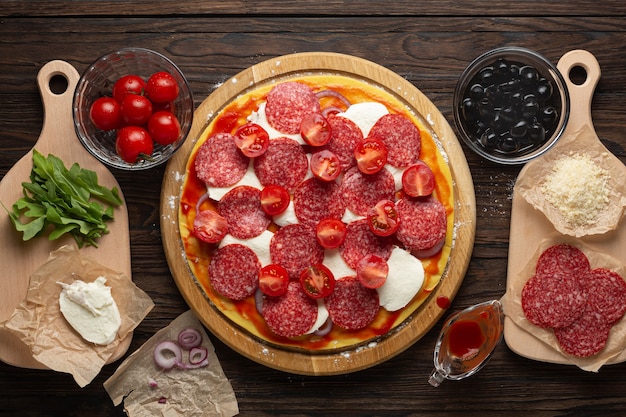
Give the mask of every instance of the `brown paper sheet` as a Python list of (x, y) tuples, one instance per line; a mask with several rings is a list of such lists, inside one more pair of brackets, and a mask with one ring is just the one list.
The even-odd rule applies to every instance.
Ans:
[[(154, 306), (153, 301), (124, 274), (110, 269), (87, 257), (83, 257), (74, 245), (66, 245), (51, 253), (47, 261), (31, 275), (26, 298), (18, 305), (10, 318), (4, 323), (0, 324), (13, 333), (28, 346), (36, 360), (53, 370), (71, 374), (80, 387), (84, 387), (96, 377), (109, 358), (115, 353), (119, 345), (139, 324)], [(73, 329), (60, 312), (59, 299), (62, 288), (57, 282), (70, 283), (78, 279), (88, 282), (96, 280), (100, 276), (104, 276), (120, 312), (122, 323), (115, 340), (106, 346), (96, 345), (86, 341)]]
[[(103, 385), (116, 406), (124, 400), (124, 407), (128, 417), (175, 417), (179, 416), (192, 417), (211, 416), (230, 417), (239, 414), (238, 404), (231, 385), (224, 373), (210, 340), (196, 316), (189, 310), (178, 317), (167, 327), (159, 331), (121, 364), (114, 374)], [(153, 353), (157, 344), (164, 341), (176, 341), (179, 333), (186, 328), (194, 328), (200, 331), (203, 338), (202, 346), (207, 347), (209, 364), (205, 367), (184, 370), (176, 368), (169, 370), (163, 370), (157, 366), (153, 358)], [(148, 380), (155, 380), (157, 387), (151, 387)]]
[[(616, 229), (623, 215), (626, 204), (626, 168), (619, 159), (605, 149), (598, 141), (593, 130), (586, 126), (580, 130), (560, 139), (553, 149), (537, 160), (529, 162), (523, 173), (518, 179), (515, 186), (526, 201), (545, 215), (559, 232), (563, 234), (578, 237), (601, 234)], [(609, 203), (593, 225), (582, 227), (574, 227), (567, 222), (557, 208), (547, 202), (540, 186), (551, 172), (556, 162), (560, 159), (571, 154), (588, 155), (597, 165), (610, 173), (609, 188), (610, 188)]]
[(592, 269), (599, 268), (608, 268), (626, 279), (626, 267), (618, 260), (608, 255), (596, 252), (572, 237), (555, 235), (541, 242), (536, 252), (521, 272), (519, 279), (515, 279), (512, 286), (501, 299), (505, 314), (517, 325), (547, 345), (557, 353), (561, 355), (569, 362), (586, 371), (597, 372), (602, 366), (622, 352), (626, 346), (626, 318), (623, 318), (611, 328), (607, 343), (604, 349), (595, 355), (583, 358), (570, 355), (561, 350), (553, 330), (541, 328), (536, 326), (526, 319), (521, 306), (521, 292), (527, 280), (534, 275), (537, 261), (541, 253), (553, 245), (563, 243), (574, 246), (582, 250), (588, 258)]

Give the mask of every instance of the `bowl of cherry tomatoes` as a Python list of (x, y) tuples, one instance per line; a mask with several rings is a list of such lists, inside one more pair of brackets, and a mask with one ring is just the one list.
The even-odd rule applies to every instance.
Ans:
[(144, 170), (161, 164), (169, 159), (184, 142), (192, 125), (194, 107), (192, 94), (184, 74), (170, 59), (157, 52), (142, 48), (125, 48), (100, 57), (88, 67), (79, 80), (73, 96), (73, 115), (75, 131), (83, 146), (97, 159), (112, 167), (125, 170)]

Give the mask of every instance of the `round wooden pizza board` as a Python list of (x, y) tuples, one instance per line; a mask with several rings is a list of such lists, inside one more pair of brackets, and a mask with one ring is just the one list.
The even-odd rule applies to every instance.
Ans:
[[(44, 107), (44, 118), (42, 130), (34, 148), (44, 155), (52, 154), (62, 159), (68, 168), (74, 163), (96, 172), (100, 183), (108, 188), (117, 187), (123, 199), (118, 182), (109, 170), (92, 156), (79, 142), (74, 129), (72, 113), (72, 103), (74, 91), (80, 77), (75, 68), (67, 62), (56, 60), (48, 63), (39, 70), (37, 80)], [(7, 320), (26, 295), (31, 274), (46, 262), (51, 252), (67, 244), (75, 242), (69, 235), (53, 242), (42, 236), (23, 243), (21, 234), (16, 231), (4, 209), (0, 207), (0, 253), (2, 257), (2, 266), (0, 274), (0, 323)], [(96, 260), (110, 268), (131, 277), (130, 243), (127, 210), (125, 204), (114, 211), (115, 220), (107, 225), (110, 232), (98, 241), (99, 248), (88, 246), (81, 248), (81, 253)], [(32, 149), (9, 170), (0, 183), (0, 200), (9, 211), (13, 203), (22, 196), (22, 182), (28, 182), (32, 166)], [(0, 360), (14, 366), (41, 369), (46, 367), (33, 358), (28, 347), (14, 335), (0, 326)], [(119, 359), (127, 350), (132, 339), (131, 333), (121, 343), (109, 362)], [(54, 76), (66, 80), (67, 86), (63, 92), (52, 91)]]
[[(463, 151), (452, 129), (441, 113), (421, 92), (405, 79), (381, 66), (353, 56), (331, 53), (301, 53), (270, 59), (241, 72), (216, 89), (196, 110), (189, 138), (169, 162), (162, 186), (161, 205), (161, 228), (166, 256), (176, 284), (189, 305), (206, 327), (231, 348), (252, 360), (272, 368), (292, 373), (308, 375), (330, 375), (343, 374), (371, 367), (401, 353), (428, 332), (445, 311), (436, 305), (436, 297), (443, 296), (453, 299), (463, 280), (471, 255), (474, 242), (476, 213), (473, 183)], [(219, 112), (224, 105), (261, 83), (284, 81), (291, 76), (303, 75), (311, 72), (338, 74), (356, 78), (383, 88), (426, 119), (447, 154), (454, 184), (455, 202), (455, 237), (448, 269), (438, 286), (422, 306), (397, 331), (363, 348), (330, 353), (282, 349), (262, 342), (236, 327), (217, 312), (209, 302), (189, 270), (180, 238), (178, 222), (178, 203), (187, 162), (196, 138), (203, 132), (211, 118)]]
[[(571, 99), (571, 110), (569, 119), (562, 138), (570, 137), (583, 129), (588, 129), (592, 134), (593, 146), (615, 158), (601, 143), (594, 130), (591, 115), (591, 103), (594, 91), (601, 74), (599, 63), (591, 53), (583, 50), (575, 50), (567, 53), (559, 60), (557, 67), (565, 79)], [(528, 277), (522, 276), (522, 272), (535, 253), (541, 242), (545, 239), (560, 235), (545, 215), (530, 204), (514, 189), (512, 206), (507, 284), (507, 291), (512, 291), (513, 284), (526, 281)], [(505, 320), (504, 337), (509, 348), (521, 356), (540, 361), (565, 364), (573, 363), (560, 353), (514, 323), (508, 316)], [(626, 228), (622, 222), (616, 230), (599, 236), (592, 235), (579, 238), (581, 242), (595, 251), (609, 255), (626, 265)], [(568, 150), (560, 146), (563, 142), (559, 141), (548, 153), (525, 166), (519, 174), (520, 178), (538, 166), (545, 156)], [(570, 78), (572, 70), (578, 67), (584, 69), (586, 76), (584, 82), (577, 84)], [(626, 360), (626, 350), (612, 359), (607, 363), (618, 363)], [(621, 172), (611, 174), (626, 176), (626, 169), (620, 161)]]

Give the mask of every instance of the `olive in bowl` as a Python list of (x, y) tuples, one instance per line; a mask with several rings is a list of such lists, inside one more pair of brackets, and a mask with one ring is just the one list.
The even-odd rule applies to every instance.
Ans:
[(73, 98), (73, 115), (75, 131), (81, 143), (98, 160), (112, 167), (125, 170), (142, 170), (157, 166), (167, 161), (183, 143), (189, 132), (193, 121), (194, 105), (191, 90), (183, 73), (170, 59), (157, 52), (142, 48), (124, 48), (100, 57), (86, 69), (78, 81)]
[(475, 152), (488, 160), (503, 164), (522, 164), (544, 153), (558, 141), (567, 123), (569, 115), (570, 102), (566, 84), (558, 69), (545, 58), (534, 51), (517, 47), (505, 47), (492, 50), (476, 58), (463, 72), (457, 84), (454, 97), (454, 117), (457, 128), (463, 141)]

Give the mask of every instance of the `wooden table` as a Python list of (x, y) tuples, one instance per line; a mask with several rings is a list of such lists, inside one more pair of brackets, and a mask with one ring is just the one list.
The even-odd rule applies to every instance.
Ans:
[[(567, 51), (582, 48), (596, 55), (603, 72), (593, 100), (592, 113), (598, 137), (622, 162), (626, 160), (625, 110), (626, 6), (621, 0), (552, 2), (495, 0), (491, 2), (446, 0), (398, 1), (241, 1), (180, 0), (176, 2), (100, 1), (4, 0), (0, 5), (0, 177), (35, 143), (42, 125), (42, 109), (35, 76), (44, 63), (56, 59), (67, 60), (81, 72), (99, 55), (126, 46), (145, 47), (164, 53), (177, 63), (189, 79), (197, 105), (225, 80), (247, 67), (273, 57), (295, 52), (326, 51), (350, 54), (374, 61), (405, 77), (429, 97), (452, 124), (452, 93), (463, 68), (480, 53), (498, 46), (515, 45), (534, 49), (555, 62)], [(604, 366), (598, 374), (584, 372), (574, 367), (536, 362), (518, 356), (502, 344), (486, 368), (472, 378), (432, 388), (427, 381), (432, 365), (432, 352), (440, 322), (425, 337), (403, 353), (378, 366), (352, 374), (328, 377), (307, 377), (275, 371), (244, 358), (213, 337), (219, 359), (237, 395), (242, 416), (336, 416), (477, 415), (522, 415), (551, 416), (623, 415), (626, 411), (626, 364)], [(164, 171), (163, 167), (139, 173), (113, 171), (126, 196), (129, 212), (133, 279), (154, 299), (156, 306), (136, 331), (129, 352), (133, 351), (187, 308), (172, 279), (164, 256), (159, 225), (160, 189)], [(466, 278), (451, 307), (456, 309), (501, 296), (505, 292), (512, 190), (519, 168), (500, 166), (486, 162), (464, 147), (476, 190), (477, 229), (474, 250)], [(122, 407), (114, 407), (101, 385), (118, 366), (109, 364), (89, 386), (80, 390), (70, 376), (47, 371), (23, 369), (0, 364), (0, 416), (124, 416)]]

